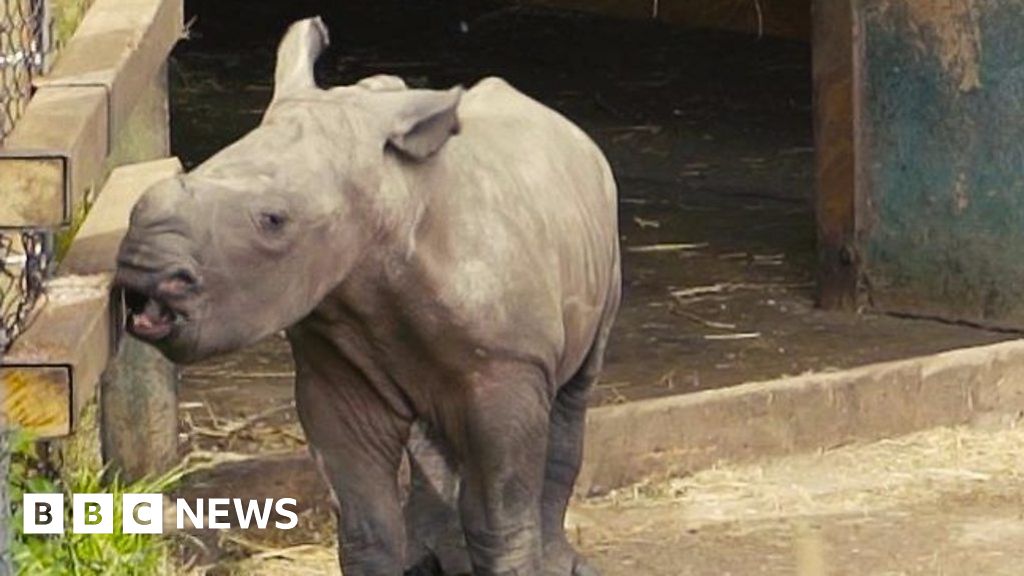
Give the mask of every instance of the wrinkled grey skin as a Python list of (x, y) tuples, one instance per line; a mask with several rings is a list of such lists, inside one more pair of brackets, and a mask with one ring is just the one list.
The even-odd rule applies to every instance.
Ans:
[[(571, 548), (563, 532), (564, 514), (580, 464), (587, 393), (597, 377), (620, 294), (615, 185), (606, 160), (593, 142), (567, 120), (497, 79), (486, 79), (467, 91), (408, 90), (398, 78), (381, 76), (325, 91), (315, 86), (311, 65), (328, 41), (319, 18), (294, 23), (279, 48), (274, 98), (260, 126), (188, 174), (156, 185), (136, 206), (119, 257), (118, 281), (129, 304), (129, 329), (178, 362), (190, 362), (242, 347), (286, 328), (297, 368), (296, 403), (313, 455), (333, 490), (339, 509), (339, 540), (345, 576), (448, 573), (470, 570), (479, 575), (596, 574)], [(406, 510), (399, 471), (406, 465), (412, 475)]]

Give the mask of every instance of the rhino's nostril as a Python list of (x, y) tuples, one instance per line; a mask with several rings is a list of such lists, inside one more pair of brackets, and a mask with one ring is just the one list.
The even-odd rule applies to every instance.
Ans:
[(166, 279), (159, 283), (158, 288), (159, 292), (175, 295), (181, 295), (194, 289), (198, 284), (198, 279), (194, 273), (186, 269), (180, 269), (172, 274)]

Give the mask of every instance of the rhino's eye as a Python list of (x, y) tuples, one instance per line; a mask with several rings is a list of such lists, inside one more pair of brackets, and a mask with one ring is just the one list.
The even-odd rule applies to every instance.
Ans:
[(259, 213), (258, 220), (259, 227), (266, 232), (276, 232), (281, 230), (288, 223), (288, 218), (286, 214), (279, 212), (273, 212), (267, 211)]

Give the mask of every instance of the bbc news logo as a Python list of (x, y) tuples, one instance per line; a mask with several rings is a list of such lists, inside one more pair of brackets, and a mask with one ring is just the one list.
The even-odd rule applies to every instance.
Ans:
[[(176, 530), (193, 529), (226, 529), (236, 526), (242, 529), (265, 529), (271, 526), (284, 531), (297, 527), (298, 517), (294, 509), (297, 500), (291, 498), (252, 500), (233, 498), (213, 498), (189, 500), (178, 498), (175, 503)], [(81, 493), (72, 495), (72, 531), (76, 534), (112, 534), (114, 530), (114, 518), (116, 511), (113, 494), (95, 493)], [(164, 532), (164, 498), (162, 494), (122, 494), (121, 534), (160, 534)], [(28, 534), (61, 534), (65, 532), (64, 495), (60, 493), (24, 494), (23, 501), (24, 510), (23, 533)], [(276, 513), (277, 519), (271, 522)]]

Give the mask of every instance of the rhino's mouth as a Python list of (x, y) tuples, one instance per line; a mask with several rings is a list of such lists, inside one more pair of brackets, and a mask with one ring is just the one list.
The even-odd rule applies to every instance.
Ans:
[(186, 320), (184, 313), (158, 297), (129, 288), (124, 291), (125, 303), (127, 310), (127, 327), (132, 334), (142, 339), (150, 341), (158, 341), (168, 337), (174, 330), (176, 326)]

